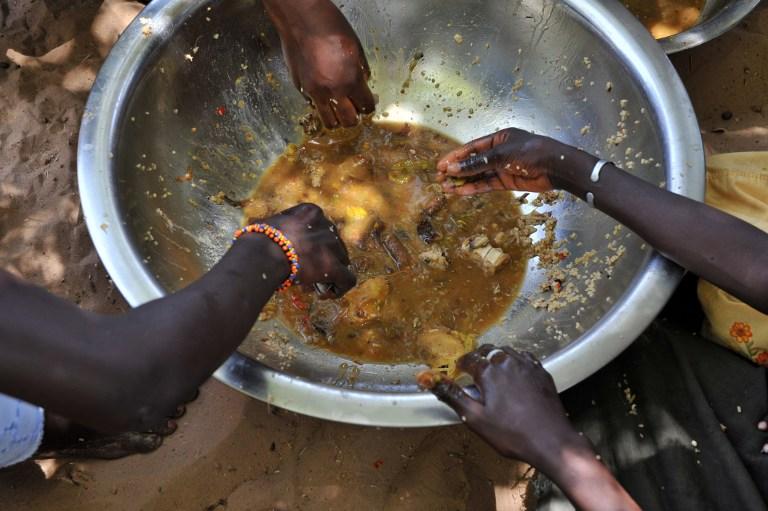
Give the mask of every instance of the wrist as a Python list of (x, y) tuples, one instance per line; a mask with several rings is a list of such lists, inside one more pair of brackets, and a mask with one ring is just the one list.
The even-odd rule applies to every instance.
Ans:
[(555, 188), (563, 190), (583, 198), (589, 190), (590, 186), (590, 175), (595, 164), (600, 160), (596, 157), (583, 151), (573, 148), (569, 148), (569, 150), (561, 154), (556, 161), (551, 170), (549, 176), (550, 181)]
[(559, 432), (553, 429), (548, 438), (544, 438), (540, 435), (529, 444), (534, 447), (529, 460), (523, 460), (535, 466), (559, 485), (565, 481), (567, 468), (565, 461), (566, 455), (571, 458), (576, 457), (595, 460), (594, 450), (590, 442), (583, 436), (579, 434), (573, 429), (569, 427)]
[(276, 28), (282, 37), (289, 35), (296, 37), (308, 33), (316, 33), (333, 24), (328, 22), (329, 17), (344, 17), (330, 0), (264, 0), (265, 7)]
[(631, 498), (597, 457), (591, 444), (586, 438), (573, 431), (565, 438), (561, 440), (555, 451), (548, 452), (538, 463), (532, 463), (558, 486), (578, 509), (604, 510), (632, 510), (637, 509)]
[(266, 269), (263, 273), (262, 280), (276, 281), (279, 284), (283, 282), (290, 276), (291, 270), (291, 264), (280, 246), (263, 234), (254, 232), (246, 232), (235, 242), (235, 246), (241, 245), (243, 249), (248, 251), (266, 264)]

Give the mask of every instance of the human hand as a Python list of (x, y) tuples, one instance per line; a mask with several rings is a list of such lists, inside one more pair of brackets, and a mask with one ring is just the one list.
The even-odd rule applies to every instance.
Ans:
[(262, 222), (281, 230), (292, 243), (299, 257), (300, 267), (296, 282), (309, 288), (315, 286), (324, 298), (338, 298), (356, 285), (356, 278), (349, 268), (350, 262), (347, 250), (338, 234), (338, 230), (330, 220), (326, 218), (322, 209), (315, 205), (306, 203), (295, 206)]
[(485, 137), (477, 139), (446, 155), (437, 163), (438, 179), (446, 192), (462, 195), (471, 195), (498, 190), (516, 190), (534, 192), (545, 192), (553, 189), (552, 175), (567, 158), (578, 151), (574, 148), (550, 138), (534, 134), (515, 128), (508, 128)]
[(552, 378), (531, 353), (519, 353), (507, 347), (497, 349), (489, 345), (485, 345), (459, 359), (458, 368), (472, 376), (481, 393), (480, 400), (473, 399), (452, 381), (442, 381), (433, 388), (433, 392), (456, 411), (470, 428), (503, 455), (529, 463), (550, 477), (565, 493), (577, 509), (637, 511), (639, 507), (603, 465), (596, 458), (593, 448), (587, 439), (578, 434), (569, 422), (559, 398)]
[(280, 33), (284, 57), (296, 87), (316, 108), (326, 128), (351, 127), (358, 124), (358, 115), (372, 113), (375, 108), (374, 97), (367, 84), (371, 72), (359, 39), (345, 17), (330, 0), (301, 0), (299, 5), (284, 5), (295, 2), (282, 2), (271, 0), (266, 2), (267, 8)]
[(432, 389), (436, 396), (454, 409), (466, 425), (497, 450), (502, 455), (524, 461), (545, 470), (554, 463), (562, 446), (572, 439), (580, 438), (570, 424), (556, 390), (552, 377), (530, 353), (519, 353), (507, 347), (498, 349), (490, 345), (485, 345), (459, 359), (456, 367), (472, 376), (481, 394), (480, 400), (473, 399), (461, 387), (449, 380), (443, 380)]

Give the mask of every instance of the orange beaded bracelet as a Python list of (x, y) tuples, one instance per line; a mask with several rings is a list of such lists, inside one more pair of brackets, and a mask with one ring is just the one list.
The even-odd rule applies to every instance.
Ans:
[(297, 277), (300, 267), (299, 258), (290, 240), (279, 230), (267, 224), (260, 223), (248, 225), (234, 232), (233, 243), (246, 233), (258, 233), (263, 234), (278, 245), (282, 250), (286, 256), (291, 266), (291, 271), (290, 275), (279, 288), (280, 291), (290, 288), (294, 283)]

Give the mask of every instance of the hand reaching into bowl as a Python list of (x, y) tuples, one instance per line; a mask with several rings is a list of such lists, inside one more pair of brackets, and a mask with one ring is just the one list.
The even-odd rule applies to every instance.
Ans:
[(350, 261), (346, 248), (340, 238), (336, 227), (326, 218), (322, 209), (313, 204), (301, 204), (263, 221), (265, 223), (282, 231), (293, 244), (300, 258), (301, 267), (296, 282), (307, 287), (317, 286), (324, 291), (320, 294), (325, 298), (333, 298), (340, 297), (356, 285), (356, 278), (349, 269)]
[(554, 189), (550, 177), (550, 171), (555, 167), (557, 154), (567, 147), (553, 139), (534, 135), (519, 129), (509, 128), (475, 140), (453, 151), (442, 158), (437, 165), (438, 181), (442, 183), (444, 191), (460, 195), (471, 195), (493, 191), (506, 190), (518, 190), (534, 192), (544, 192)]
[(768, 266), (765, 255), (768, 251), (768, 234), (737, 218), (714, 208), (671, 192), (628, 173), (585, 152), (550, 138), (511, 128), (476, 140), (450, 153), (437, 163), (438, 179), (448, 193), (467, 195), (502, 190), (541, 192), (560, 188), (590, 203), (626, 226), (671, 260), (764, 313), (768, 313)]
[(304, 96), (311, 101), (327, 128), (352, 127), (358, 123), (359, 115), (371, 113), (375, 110), (374, 97), (367, 84), (371, 73), (362, 47), (354, 31), (344, 16), (330, 0), (264, 0), (267, 11), (279, 32), (282, 43), (284, 57), (289, 68), (295, 85)]
[(504, 456), (518, 459), (531, 464), (542, 471), (556, 483), (579, 509), (598, 510), (636, 510), (640, 508), (596, 457), (591, 444), (570, 425), (551, 376), (531, 354), (517, 352), (509, 348), (498, 349), (486, 344), (458, 360), (458, 368), (472, 376), (481, 394), (480, 400), (473, 399), (460, 387), (449, 380), (443, 380), (432, 389), (437, 397), (453, 408), (470, 429), (476, 433)]

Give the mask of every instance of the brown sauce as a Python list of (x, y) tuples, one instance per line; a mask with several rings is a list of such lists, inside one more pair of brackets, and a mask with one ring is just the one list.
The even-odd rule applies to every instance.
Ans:
[(659, 39), (671, 36), (684, 31), (697, 24), (706, 0), (622, 0), (623, 4), (631, 11), (652, 34), (654, 38)]
[(453, 359), (474, 348), (474, 339), (498, 320), (517, 295), (528, 262), (523, 250), (509, 232), (515, 229), (521, 214), (517, 200), (507, 192), (469, 198), (445, 197), (434, 180), (436, 160), (459, 144), (430, 129), (404, 124), (365, 123), (362, 127), (306, 140), (301, 146), (292, 146), (266, 171), (245, 210), (247, 218), (262, 218), (301, 202), (317, 203), (338, 226), (349, 251), (359, 285), (338, 301), (319, 301), (315, 294), (294, 288), (275, 297), (274, 306), (280, 319), (309, 343), (361, 362), (421, 362), (450, 370)]

